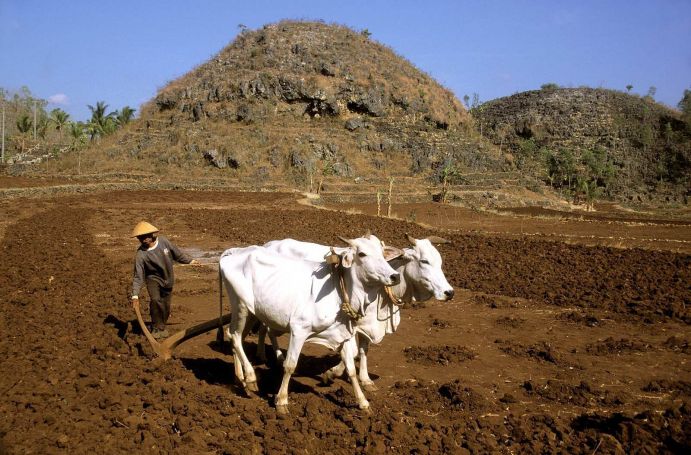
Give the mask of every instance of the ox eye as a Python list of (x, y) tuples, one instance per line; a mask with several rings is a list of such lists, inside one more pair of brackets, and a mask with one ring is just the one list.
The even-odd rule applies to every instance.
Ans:
[(364, 252), (360, 252), (359, 251), (358, 256), (362, 258), (363, 257), (367, 256)]
[(430, 264), (428, 260), (424, 259), (423, 258), (420, 262), (423, 264), (429, 265)]

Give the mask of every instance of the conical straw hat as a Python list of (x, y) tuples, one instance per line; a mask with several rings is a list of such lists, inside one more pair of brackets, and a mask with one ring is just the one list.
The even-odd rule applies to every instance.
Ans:
[(132, 237), (137, 237), (146, 234), (154, 233), (159, 231), (159, 229), (149, 223), (145, 221), (140, 221), (134, 228), (132, 233)]

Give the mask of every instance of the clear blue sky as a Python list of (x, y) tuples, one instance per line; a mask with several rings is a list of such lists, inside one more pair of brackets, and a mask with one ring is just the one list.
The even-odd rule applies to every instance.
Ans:
[(547, 81), (570, 87), (587, 86), (623, 90), (630, 83), (635, 93), (646, 94), (651, 85), (657, 88), (655, 99), (674, 107), (691, 84), (691, 0), (588, 0), (444, 1), (372, 0), (330, 1), (196, 0), (97, 1), (89, 0), (0, 0), (0, 87), (14, 91), (26, 84), (35, 96), (55, 101), (48, 108), (61, 107), (78, 121), (89, 118), (88, 106), (104, 100), (112, 111), (127, 105), (137, 109), (169, 82), (208, 60), (236, 37), (239, 23), (253, 29), (284, 19), (318, 19), (372, 32), (371, 38), (389, 46), (454, 92), (460, 98), (478, 92), (481, 102), (539, 87)]

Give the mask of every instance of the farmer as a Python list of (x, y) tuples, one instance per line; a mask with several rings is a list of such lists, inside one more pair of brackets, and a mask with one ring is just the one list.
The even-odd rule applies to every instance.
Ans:
[(152, 324), (152, 335), (157, 339), (164, 338), (169, 335), (166, 329), (166, 323), (169, 318), (172, 292), (174, 283), (173, 260), (185, 264), (200, 264), (197, 260), (192, 259), (173, 244), (165, 237), (156, 235), (160, 230), (146, 221), (141, 221), (134, 228), (132, 236), (137, 238), (141, 244), (136, 253), (135, 259), (131, 301), (133, 306), (139, 305), (139, 293), (143, 284), (146, 284), (150, 300), (150, 313)]

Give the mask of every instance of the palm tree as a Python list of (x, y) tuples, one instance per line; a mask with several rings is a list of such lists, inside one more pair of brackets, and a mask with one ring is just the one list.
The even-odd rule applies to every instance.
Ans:
[(25, 134), (31, 131), (33, 127), (33, 122), (28, 114), (23, 114), (16, 122), (16, 126), (20, 133)]
[(93, 119), (85, 125), (85, 132), (88, 136), (90, 141), (92, 142), (94, 141), (103, 134), (103, 129), (100, 124)]
[(69, 122), (69, 133), (72, 140), (71, 148), (78, 151), (78, 174), (81, 174), (81, 149), (85, 139), (83, 126), (81, 123), (73, 122)]
[(50, 122), (49, 119), (44, 116), (37, 120), (37, 134), (42, 140), (46, 140), (46, 135), (48, 128)]
[(597, 181), (594, 179), (590, 180), (584, 179), (579, 182), (578, 189), (582, 192), (586, 202), (586, 206), (588, 210), (594, 210), (594, 203), (596, 199), (600, 196), (600, 189), (597, 185)]
[(116, 111), (117, 124), (121, 127), (127, 124), (131, 121), (137, 109), (133, 109), (128, 106), (124, 106), (120, 112)]
[(69, 114), (61, 109), (57, 108), (51, 111), (50, 120), (55, 126), (55, 129), (59, 132), (60, 138), (62, 141), (63, 130), (69, 121)]
[(91, 121), (99, 125), (103, 125), (107, 116), (106, 113), (108, 106), (104, 101), (98, 101), (95, 107), (91, 105), (87, 105), (92, 114)]
[(114, 113), (105, 114), (108, 106), (104, 101), (98, 101), (95, 106), (87, 105), (92, 114), (91, 120), (89, 122), (88, 132), (92, 140), (106, 134), (112, 133), (115, 130), (109, 122), (112, 122), (114, 118)]
[(16, 122), (17, 130), (19, 131), (20, 135), (19, 134), (20, 141), (19, 145), (20, 153), (25, 151), (26, 145), (26, 137), (33, 127), (33, 122), (28, 114), (23, 114)]
[(114, 133), (118, 128), (118, 123), (117, 119), (114, 114), (114, 113), (106, 117), (105, 121), (101, 129), (104, 135), (108, 135)]
[(84, 132), (83, 125), (78, 122), (68, 122), (69, 128), (69, 134), (72, 140), (71, 149), (77, 149), (79, 145), (82, 145), (84, 137)]

